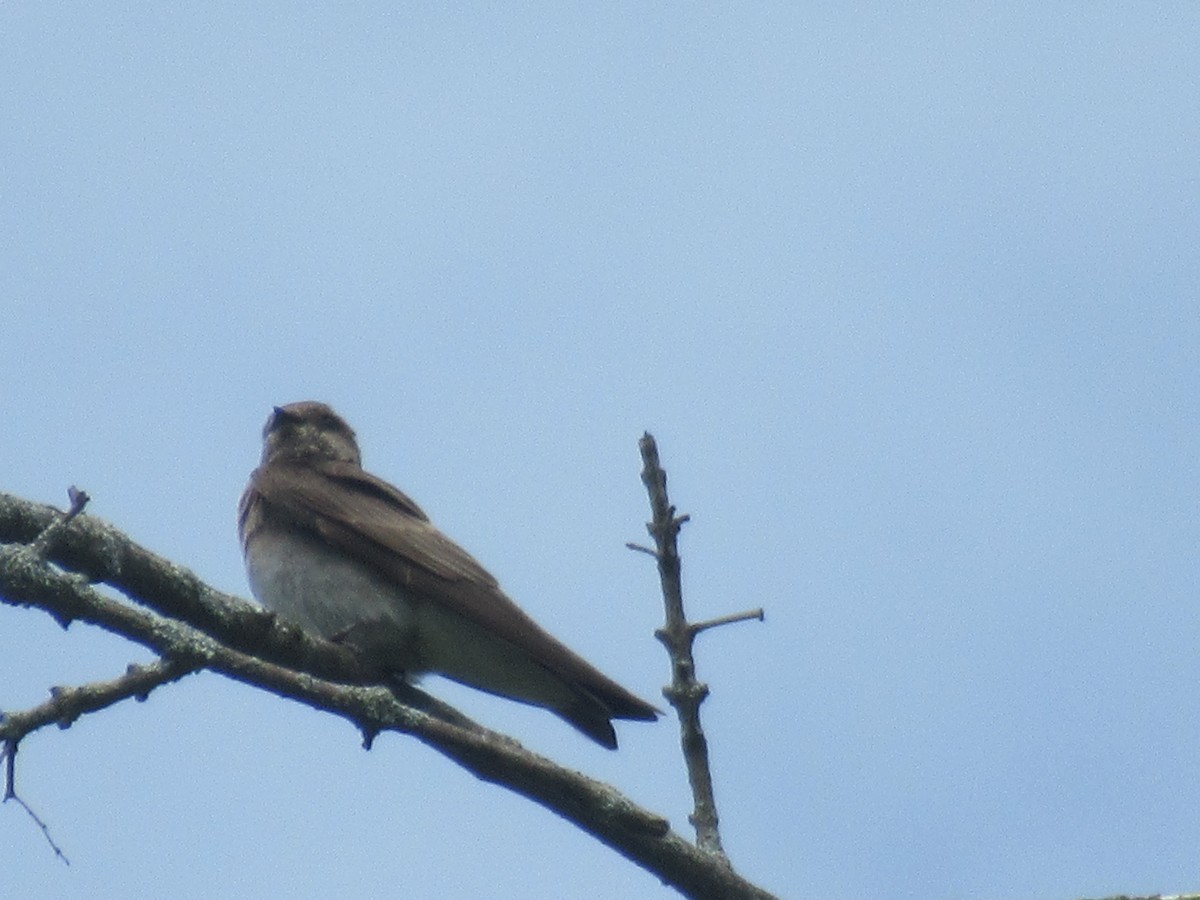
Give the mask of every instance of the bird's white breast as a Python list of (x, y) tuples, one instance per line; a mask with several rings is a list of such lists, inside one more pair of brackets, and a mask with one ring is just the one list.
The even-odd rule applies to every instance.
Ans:
[(275, 528), (261, 528), (254, 533), (246, 549), (246, 568), (252, 592), (262, 605), (310, 632), (325, 638), (332, 638), (363, 622), (378, 624), (392, 630), (410, 631), (414, 626), (413, 605), (405, 593), (368, 567), (307, 534)]

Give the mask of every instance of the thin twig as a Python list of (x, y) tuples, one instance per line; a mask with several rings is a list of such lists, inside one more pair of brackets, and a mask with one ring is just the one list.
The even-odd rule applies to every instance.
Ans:
[(179, 660), (157, 660), (148, 664), (131, 664), (124, 674), (114, 679), (70, 687), (56, 687), (51, 689), (51, 698), (37, 706), (18, 712), (5, 712), (0, 723), (0, 732), (6, 740), (19, 741), (31, 732), (53, 723), (64, 729), (70, 727), (81, 715), (96, 712), (130, 698), (143, 702), (156, 687), (179, 679), (198, 668), (197, 664), (189, 664)]
[(15, 788), (15, 778), (16, 756), (19, 744), (18, 740), (5, 740), (3, 751), (0, 755), (0, 759), (6, 763), (4, 802), (11, 800), (17, 803), (35, 823), (39, 828), (57, 858), (61, 859), (64, 864), (70, 866), (70, 861), (61, 848), (53, 839), (48, 826), (26, 801), (17, 794)]
[(696, 831), (698, 847), (727, 863), (720, 837), (707, 742), (700, 723), (699, 706), (708, 693), (708, 686), (696, 680), (692, 648), (695, 632), (686, 619), (682, 601), (681, 566), (677, 545), (678, 530), (689, 517), (675, 515), (676, 509), (669, 502), (666, 485), (667, 477), (660, 464), (656, 442), (648, 432), (638, 441), (643, 463), (642, 479), (648, 490), (652, 512), (652, 520), (647, 527), (657, 546), (656, 556), (665, 606), (665, 626), (655, 634), (668, 650), (672, 669), (672, 681), (662, 692), (676, 710), (680, 721), (681, 743), (694, 800), (694, 810), (689, 819)]
[(18, 741), (10, 739), (4, 742), (3, 748), (0, 752), (0, 761), (5, 762), (5, 787), (3, 801), (15, 797), (15, 757), (18, 747)]
[(90, 499), (88, 494), (72, 485), (68, 489), (68, 497), (71, 503), (68, 511), (50, 522), (29, 546), (31, 552), (39, 558), (44, 560), (58, 538), (70, 522), (80, 515)]
[(713, 628), (744, 621), (755, 620), (762, 622), (765, 617), (762, 607), (755, 609), (727, 615), (696, 623), (692, 623), (689, 627), (694, 635), (706, 630)]

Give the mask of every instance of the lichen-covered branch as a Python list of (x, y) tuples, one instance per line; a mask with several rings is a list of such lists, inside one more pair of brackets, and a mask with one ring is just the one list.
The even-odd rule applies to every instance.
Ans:
[(160, 686), (177, 680), (196, 670), (196, 666), (180, 660), (160, 660), (147, 664), (131, 664), (123, 675), (110, 680), (94, 682), (79, 686), (57, 686), (50, 689), (51, 698), (36, 706), (20, 712), (5, 711), (0, 722), (0, 736), (10, 740), (19, 740), (29, 733), (51, 724), (65, 729), (71, 726), (81, 715), (96, 712), (128, 699), (145, 700), (151, 691)]
[[(117, 530), (88, 516), (77, 516), (47, 542), (44, 557), (27, 546), (63, 515), (55, 510), (0, 493), (0, 548), (0, 602), (43, 609), (64, 624), (83, 620), (147, 646), (162, 658), (146, 675), (148, 688), (172, 675), (202, 667), (344, 718), (358, 728), (367, 744), (380, 731), (396, 731), (412, 735), (481, 778), (525, 796), (565, 818), (692, 898), (768, 898), (772, 896), (736, 875), (721, 858), (702, 851), (671, 831), (665, 818), (641, 808), (611, 787), (565, 768), (463, 717), (467, 727), (401, 702), (388, 687), (362, 685), (380, 681), (346, 647), (315, 640), (245, 602), (213, 590), (189, 572), (143, 549)], [(56, 707), (54, 698), (38, 708), (0, 718), (0, 741), (11, 742), (10, 768), (14, 763), (16, 743), (34, 727), (66, 720), (137, 693), (131, 674), (114, 682), (71, 689), (82, 692)], [(102, 595), (90, 582), (102, 580), (148, 608), (138, 608)]]
[[(353, 684), (378, 682), (380, 673), (363, 665), (356, 653), (334, 643), (307, 640), (301, 629), (279, 622), (274, 615), (246, 601), (211, 588), (191, 572), (143, 548), (105, 522), (86, 515), (74, 519), (57, 533), (45, 553), (45, 559), (64, 569), (77, 573), (88, 583), (104, 582), (133, 600), (169, 619), (185, 622), (230, 647), (243, 650), (289, 667)], [(35, 542), (64, 515), (55, 509), (0, 492), (0, 544), (27, 545)], [(64, 612), (55, 615), (65, 627), (74, 616)], [(38, 560), (42, 557), (36, 553), (26, 559)]]

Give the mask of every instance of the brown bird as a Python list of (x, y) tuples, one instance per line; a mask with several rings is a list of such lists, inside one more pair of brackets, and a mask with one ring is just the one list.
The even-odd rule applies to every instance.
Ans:
[(354, 431), (329, 406), (313, 401), (276, 407), (263, 429), (264, 445), (260, 466), (253, 472), (239, 505), (239, 531), (252, 592), (263, 605), (319, 637), (342, 640), (401, 678), (431, 671), (484, 691), (549, 709), (601, 745), (615, 750), (617, 743), (611, 719), (655, 720), (657, 709), (618, 685), (541, 628), (501, 591), (495, 579), (471, 556), (432, 525), (422, 509), (398, 489), (363, 470)]

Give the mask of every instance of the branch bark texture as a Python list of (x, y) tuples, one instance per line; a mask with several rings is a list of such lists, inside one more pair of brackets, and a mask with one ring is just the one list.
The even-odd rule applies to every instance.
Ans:
[(656, 440), (647, 432), (638, 443), (643, 462), (642, 479), (649, 494), (653, 520), (646, 525), (656, 547), (654, 553), (659, 571), (665, 610), (665, 625), (655, 633), (667, 649), (671, 662), (672, 680), (663, 693), (679, 716), (682, 749), (694, 801), (694, 810), (689, 818), (696, 831), (698, 847), (727, 863), (719, 835), (718, 818), (706, 740), (700, 721), (699, 707), (708, 693), (708, 686), (695, 678), (695, 663), (692, 649), (695, 633), (685, 617), (682, 595), (681, 566), (677, 543), (679, 530), (689, 516), (676, 516), (676, 510), (668, 498), (666, 473), (660, 465)]

